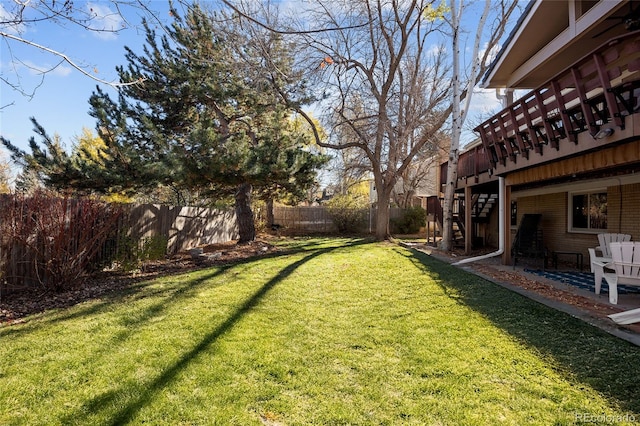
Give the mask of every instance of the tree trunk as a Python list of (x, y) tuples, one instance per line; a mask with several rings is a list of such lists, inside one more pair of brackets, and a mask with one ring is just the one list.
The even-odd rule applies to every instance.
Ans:
[(256, 235), (254, 218), (251, 206), (251, 198), (252, 184), (244, 183), (239, 186), (235, 195), (235, 210), (239, 233), (239, 239), (238, 243), (247, 243), (255, 240)]
[(455, 192), (455, 187), (457, 180), (458, 150), (450, 154), (449, 159), (447, 173), (447, 179), (445, 187), (445, 193), (443, 207), (443, 227), (442, 234), (441, 249), (448, 251), (452, 250), (453, 246), (453, 207)]
[(274, 216), (273, 207), (274, 203), (273, 198), (270, 197), (265, 200), (266, 208), (266, 223), (267, 229), (271, 229), (271, 228), (274, 224)]
[(453, 94), (452, 113), (452, 130), (450, 151), (448, 159), (447, 178), (445, 185), (445, 190), (443, 210), (443, 231), (442, 235), (441, 248), (447, 251), (452, 249), (453, 245), (453, 204), (455, 193), (455, 188), (457, 181), (457, 168), (459, 153), (460, 136), (464, 119), (460, 106), (461, 100), (461, 83), (460, 60), (461, 53), (459, 39), (460, 34), (459, 21), (460, 15), (462, 11), (458, 12), (457, 7), (457, 0), (450, 0), (451, 13), (452, 39), (452, 53), (453, 57), (452, 66), (452, 90)]
[[(449, 155), (443, 212), (443, 235), (441, 246), (442, 250), (451, 250), (453, 246), (453, 207), (458, 174), (459, 149), (462, 130), (468, 111), (473, 92), (473, 87), (476, 83), (476, 77), (482, 74), (479, 62), (474, 60), (469, 78), (463, 86), (461, 79), (464, 73), (459, 69), (462, 55), (459, 37), (461, 32), (460, 23), (463, 15), (464, 5), (462, 1), (458, 6), (457, 0), (450, 0), (452, 35), (452, 52), (453, 56), (452, 67), (452, 89), (453, 93), (452, 114), (452, 130), (450, 151)], [(485, 0), (485, 6), (478, 25), (472, 58), (478, 58), (478, 55), (482, 32), (491, 6), (490, 0)], [(467, 91), (462, 107), (462, 91)], [(465, 232), (471, 232), (470, 228)], [(468, 233), (466, 238), (471, 237)]]
[(375, 229), (375, 238), (380, 241), (385, 240), (390, 238), (389, 226), (390, 212), (390, 206), (391, 190), (383, 187), (383, 185), (376, 185), (377, 197), (377, 209)]

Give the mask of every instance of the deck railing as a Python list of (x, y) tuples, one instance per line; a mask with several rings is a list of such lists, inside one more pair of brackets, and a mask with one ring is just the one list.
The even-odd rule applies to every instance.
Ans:
[(474, 129), (480, 136), (492, 168), (499, 164), (505, 165), (509, 161), (515, 163), (520, 158), (528, 159), (531, 152), (547, 156), (546, 147), (558, 150), (562, 139), (578, 144), (578, 134), (588, 131), (594, 138), (608, 134), (598, 134), (605, 124), (610, 123), (623, 130), (626, 116), (639, 111), (640, 85), (640, 32), (636, 31), (611, 40), (565, 70), (540, 87), (530, 92)]
[[(635, 31), (608, 41), (538, 88), (533, 90), (474, 129), (480, 136), (483, 144), (460, 154), (458, 166), (458, 180), (466, 179), (486, 173), (492, 174), (497, 166), (508, 166), (511, 171), (526, 166), (531, 155), (545, 156), (550, 161), (564, 155), (557, 152), (562, 143), (579, 144), (579, 133), (587, 132), (595, 139), (610, 136), (612, 127), (625, 129), (625, 117), (640, 112), (640, 31)], [(441, 182), (446, 182), (447, 163), (441, 164)], [(603, 139), (601, 146), (611, 142)]]

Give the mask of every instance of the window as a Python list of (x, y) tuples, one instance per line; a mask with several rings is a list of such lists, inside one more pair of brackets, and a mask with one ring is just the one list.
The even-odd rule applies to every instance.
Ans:
[(589, 193), (576, 193), (570, 194), (569, 203), (569, 230), (578, 232), (583, 231), (587, 232), (592, 231), (596, 232), (607, 229), (607, 192), (591, 192)]

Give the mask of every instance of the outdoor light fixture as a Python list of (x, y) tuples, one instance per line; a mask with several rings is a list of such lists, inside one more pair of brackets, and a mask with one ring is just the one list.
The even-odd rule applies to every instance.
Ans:
[(603, 139), (610, 136), (614, 133), (614, 129), (612, 128), (605, 128), (600, 130), (594, 135), (595, 140), (596, 139)]

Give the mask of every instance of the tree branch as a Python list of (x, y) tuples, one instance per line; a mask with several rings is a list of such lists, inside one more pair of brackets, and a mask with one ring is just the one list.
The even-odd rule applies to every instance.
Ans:
[(65, 62), (84, 75), (97, 82), (108, 85), (112, 87), (120, 87), (138, 84), (145, 80), (141, 79), (131, 82), (122, 82), (108, 81), (101, 79), (90, 73), (72, 60), (66, 55), (58, 51), (39, 44), (11, 34), (6, 32), (0, 31), (0, 37), (6, 38), (26, 44), (30, 46), (54, 55), (62, 59), (61, 63)]
[(227, 0), (221, 0), (223, 4), (224, 4), (243, 18), (257, 25), (262, 28), (274, 33), (282, 35), (305, 35), (316, 34), (361, 28), (369, 25), (369, 22), (348, 26), (338, 26), (334, 27), (305, 30), (283, 30), (275, 28), (256, 19), (241, 10), (231, 2)]

